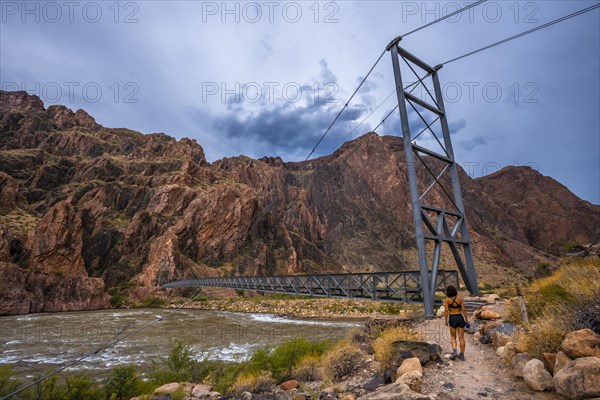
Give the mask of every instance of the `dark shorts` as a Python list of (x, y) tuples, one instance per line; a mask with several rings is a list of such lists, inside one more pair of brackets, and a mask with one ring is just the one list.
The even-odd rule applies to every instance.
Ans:
[(464, 328), (465, 326), (465, 322), (464, 318), (462, 314), (459, 314), (455, 315), (450, 315), (449, 318), (449, 326), (453, 328)]

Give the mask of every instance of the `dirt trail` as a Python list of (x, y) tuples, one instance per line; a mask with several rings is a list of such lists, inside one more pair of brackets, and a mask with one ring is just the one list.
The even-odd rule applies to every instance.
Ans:
[[(429, 363), (424, 370), (423, 394), (437, 394), (437, 399), (444, 400), (490, 399), (527, 400), (535, 399), (552, 400), (560, 398), (554, 393), (545, 393), (536, 392), (529, 388), (522, 379), (513, 378), (511, 367), (505, 366), (503, 361), (495, 353), (494, 346), (481, 344), (471, 335), (465, 334), (466, 342), (465, 361), (452, 361), (443, 356), (444, 364), (437, 364)], [(451, 349), (449, 329), (445, 326), (443, 317), (425, 321), (421, 327), (425, 335), (427, 341), (439, 343), (443, 350), (442, 355), (450, 354)]]

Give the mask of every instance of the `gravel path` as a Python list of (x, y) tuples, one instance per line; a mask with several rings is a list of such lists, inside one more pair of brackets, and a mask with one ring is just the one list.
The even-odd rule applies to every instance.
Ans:
[(436, 394), (438, 400), (483, 399), (529, 400), (534, 399), (552, 400), (560, 398), (554, 393), (541, 393), (531, 390), (522, 379), (517, 379), (512, 376), (512, 368), (505, 366), (502, 360), (496, 356), (494, 347), (490, 345), (484, 345), (473, 339), (473, 335), (465, 334), (467, 345), (465, 355), (466, 361), (452, 361), (444, 357), (452, 352), (449, 330), (445, 325), (442, 317), (425, 321), (421, 327), (427, 340), (441, 344), (444, 364), (429, 363), (424, 370), (423, 394)]

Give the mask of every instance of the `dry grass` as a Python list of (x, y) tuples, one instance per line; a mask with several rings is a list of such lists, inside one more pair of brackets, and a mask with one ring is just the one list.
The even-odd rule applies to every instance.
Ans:
[(347, 341), (340, 342), (334, 347), (324, 354), (322, 363), (323, 369), (331, 380), (335, 381), (339, 381), (344, 377), (350, 374), (361, 367), (366, 358), (366, 354), (359, 349), (357, 345)]
[(315, 381), (323, 379), (323, 373), (320, 367), (322, 361), (320, 356), (312, 354), (309, 354), (300, 359), (296, 366), (294, 368), (292, 372), (292, 376), (296, 379), (300, 381)]
[(512, 300), (509, 310), (509, 319), (514, 323), (522, 324), (518, 341), (519, 348), (534, 357), (541, 358), (543, 352), (555, 352), (560, 350), (561, 344), (567, 334), (572, 331), (586, 327), (597, 330), (600, 317), (598, 313), (599, 306), (593, 306), (600, 293), (600, 260), (596, 259), (565, 260), (562, 266), (551, 275), (533, 282), (528, 289), (525, 298), (530, 321), (529, 325), (523, 325), (520, 315), (517, 302)]
[(551, 312), (547, 312), (530, 323), (525, 330), (519, 332), (518, 337), (517, 345), (520, 350), (525, 352), (534, 358), (542, 359), (542, 352), (556, 353), (560, 350), (562, 342), (569, 331), (571, 331), (571, 326), (568, 320)]
[(403, 326), (395, 326), (382, 331), (378, 338), (373, 343), (374, 358), (384, 368), (391, 364), (393, 351), (393, 343), (399, 341), (423, 341), (423, 335), (411, 328)]
[(559, 269), (549, 276), (533, 282), (530, 287), (530, 290), (538, 292), (544, 288), (553, 285), (559, 285), (576, 298), (595, 294), (600, 286), (600, 259), (590, 259), (569, 260), (564, 263)]
[(263, 371), (260, 372), (248, 372), (238, 375), (232, 387), (232, 393), (239, 395), (244, 392), (257, 393), (264, 390), (269, 389), (273, 381), (270, 373)]

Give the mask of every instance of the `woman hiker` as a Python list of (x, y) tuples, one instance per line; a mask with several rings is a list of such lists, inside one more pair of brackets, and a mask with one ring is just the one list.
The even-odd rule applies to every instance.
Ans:
[[(448, 286), (446, 292), (447, 297), (444, 302), (445, 325), (450, 327), (452, 349), (451, 360), (455, 360), (457, 358), (464, 361), (465, 344), (464, 332), (465, 326), (468, 322), (468, 315), (462, 298), (458, 297), (457, 289), (453, 286)], [(457, 331), (460, 342), (460, 352), (457, 356)]]

